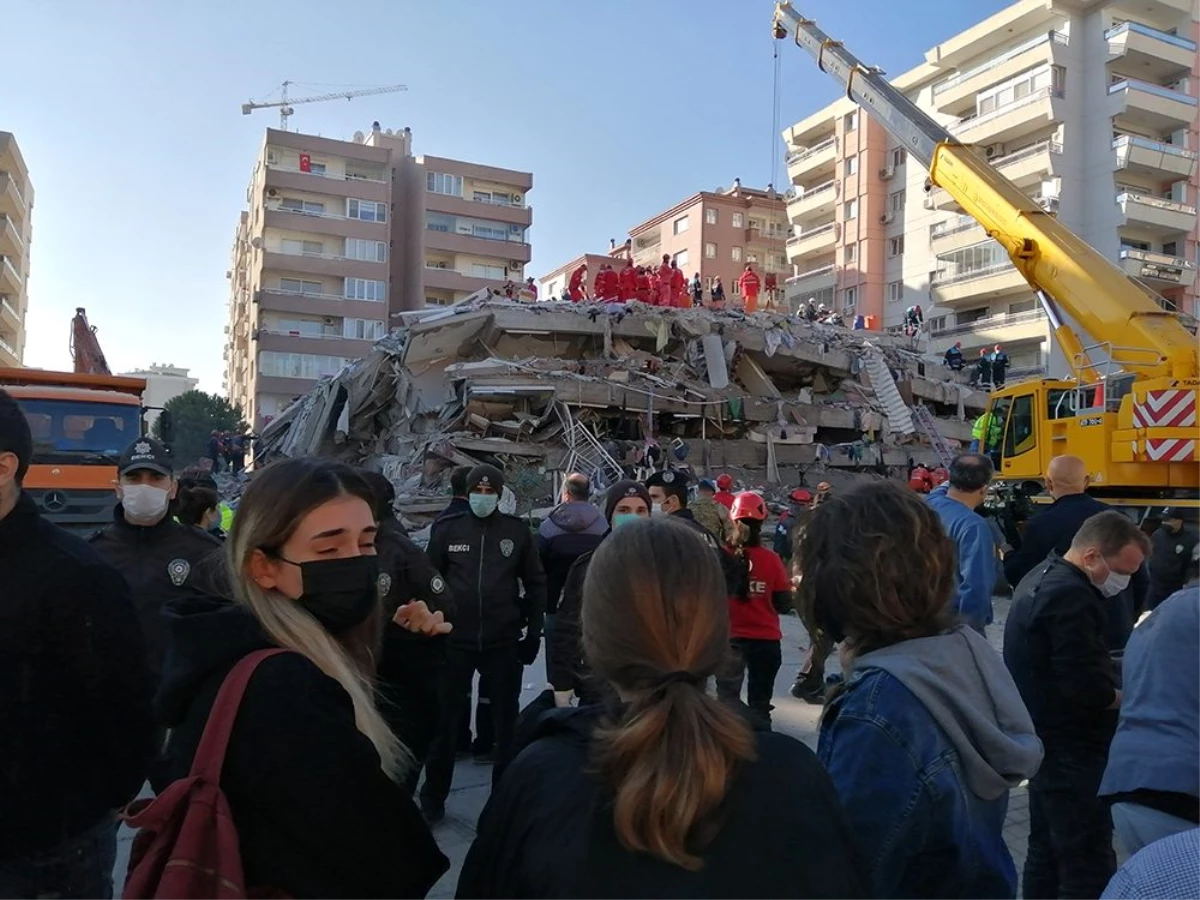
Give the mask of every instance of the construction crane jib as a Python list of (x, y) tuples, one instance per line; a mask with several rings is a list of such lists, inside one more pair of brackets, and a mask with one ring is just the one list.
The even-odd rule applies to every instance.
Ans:
[(284, 131), (288, 130), (288, 119), (294, 112), (293, 105), (321, 102), (344, 99), (348, 101), (360, 97), (407, 91), (407, 85), (391, 85), (347, 91), (341, 91), (300, 98), (288, 98), (289, 87), (295, 82), (285, 81), (281, 87), (281, 97), (280, 101), (262, 102), (250, 101), (242, 105), (242, 115), (248, 115), (256, 109), (278, 108), (280, 117), (280, 129)]

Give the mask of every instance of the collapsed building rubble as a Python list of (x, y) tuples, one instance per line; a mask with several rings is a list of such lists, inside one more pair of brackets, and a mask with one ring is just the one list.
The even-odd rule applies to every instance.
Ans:
[(446, 503), (445, 470), (489, 461), (503, 466), (523, 510), (552, 503), (563, 473), (583, 470), (601, 487), (627, 474), (642, 476), (655, 466), (671, 465), (701, 476), (725, 470), (777, 497), (799, 483), (838, 479), (838, 473), (904, 477), (912, 461), (938, 465), (940, 456), (970, 440), (971, 422), (988, 398), (886, 334), (810, 324), (767, 311), (748, 315), (735, 311), (555, 303), (526, 304), (491, 298), (474, 298), (449, 307), (399, 314), (402, 324), (363, 357), (298, 400), (261, 432), (257, 461), (281, 456), (326, 455), (377, 468), (398, 484), (399, 510), (410, 528), (427, 523)]

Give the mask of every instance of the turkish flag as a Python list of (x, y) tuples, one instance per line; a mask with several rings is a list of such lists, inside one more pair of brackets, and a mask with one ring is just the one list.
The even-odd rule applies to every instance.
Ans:
[(301, 153), (299, 157), (299, 168), (301, 172), (310, 173), (311, 171), (311, 155), (306, 153)]

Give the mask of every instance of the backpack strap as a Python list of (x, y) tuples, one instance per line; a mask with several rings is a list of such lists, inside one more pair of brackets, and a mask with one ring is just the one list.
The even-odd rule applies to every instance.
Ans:
[(274, 648), (252, 652), (237, 663), (225, 677), (211, 708), (190, 769), (190, 777), (200, 776), (213, 783), (218, 783), (235, 719), (249, 681), (259, 664), (271, 657), (289, 651)]

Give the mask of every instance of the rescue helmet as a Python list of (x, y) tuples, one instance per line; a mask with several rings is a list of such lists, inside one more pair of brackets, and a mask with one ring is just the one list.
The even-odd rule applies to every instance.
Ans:
[(723, 473), (717, 477), (716, 482), (718, 489), (725, 491), (729, 490), (733, 485), (733, 479), (728, 473)]
[(750, 491), (739, 492), (735, 497), (729, 517), (734, 520), (750, 519), (764, 522), (767, 517), (767, 509), (764, 499), (757, 493)]
[(795, 502), (800, 503), (810, 503), (813, 498), (812, 492), (805, 488), (797, 488), (790, 493), (790, 499)]

